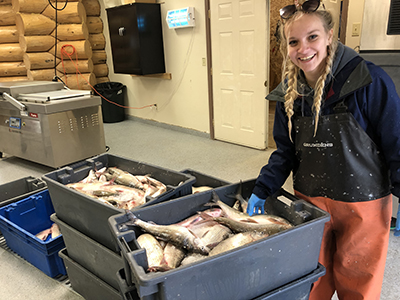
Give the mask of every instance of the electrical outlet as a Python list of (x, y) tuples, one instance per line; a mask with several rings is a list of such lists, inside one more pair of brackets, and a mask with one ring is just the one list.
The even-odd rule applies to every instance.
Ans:
[(202, 58), (202, 66), (206, 66), (206, 58)]
[(360, 36), (361, 26), (361, 24), (359, 23), (353, 23), (352, 28), (352, 36)]

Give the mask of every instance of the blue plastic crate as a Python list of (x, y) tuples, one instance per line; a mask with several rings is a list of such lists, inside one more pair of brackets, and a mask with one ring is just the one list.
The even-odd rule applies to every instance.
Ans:
[(47, 189), (27, 198), (0, 208), (0, 228), (2, 233), (9, 248), (50, 277), (54, 277), (60, 274), (66, 275), (65, 267), (62, 259), (58, 256), (58, 252), (65, 247), (63, 239), (61, 235), (53, 239), (52, 238), (42, 241), (34, 235), (40, 232), (51, 227), (52, 223), (49, 216), (55, 212)]

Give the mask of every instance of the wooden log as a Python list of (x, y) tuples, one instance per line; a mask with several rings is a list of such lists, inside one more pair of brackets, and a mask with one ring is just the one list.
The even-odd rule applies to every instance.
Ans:
[(92, 50), (100, 50), (105, 49), (105, 38), (102, 32), (97, 34), (89, 34), (89, 40), (91, 44)]
[[(83, 40), (81, 41), (62, 41), (57, 44), (57, 51), (56, 55), (59, 59), (60, 58), (62, 57), (61, 52), (61, 48), (64, 47), (64, 51), (71, 56), (71, 57), (75, 61), (76, 57), (75, 53), (77, 53), (77, 58), (80, 59), (88, 59), (92, 57), (92, 51), (90, 43), (88, 40)], [(54, 46), (48, 51), (53, 54), (55, 54), (55, 47)], [(64, 60), (69, 59), (69, 55), (63, 54), (63, 56)]]
[(24, 81), (28, 80), (28, 77), (26, 76), (12, 76), (10, 77), (0, 77), (0, 82), (4, 82), (17, 81)]
[[(58, 24), (80, 24), (86, 22), (86, 13), (84, 5), (80, 2), (68, 2), (64, 9), (58, 12), (57, 16), (57, 20)], [(54, 9), (49, 4), (42, 14), (51, 19), (55, 21), (55, 16)], [(65, 4), (65, 2), (57, 2), (57, 8), (61, 9)], [(52, 3), (55, 8), (55, 2), (52, 2)]]
[(48, 52), (40, 52), (36, 53), (25, 53), (23, 56), (23, 60), (27, 69), (30, 70), (44, 69), (48, 69), (52, 68), (60, 62), (60, 60), (56, 59), (54, 55)]
[(49, 35), (54, 29), (56, 25), (54, 21), (47, 17), (41, 14), (33, 14), (17, 13), (16, 18), (16, 23), (17, 29), (20, 35), (28, 36), (45, 35)]
[(39, 14), (44, 11), (48, 4), (48, 0), (12, 0), (12, 6), (15, 12), (32, 13), (37, 13)]
[(109, 72), (107, 64), (97, 64), (93, 66), (95, 67), (94, 68), (93, 72), (96, 76), (97, 77), (103, 77), (107, 76)]
[[(41, 69), (37, 70), (27, 70), (27, 76), (29, 80), (42, 81), (50, 81), (54, 78), (55, 74), (55, 73), (54, 69)], [(60, 78), (62, 74), (58, 72), (57, 71), (57, 74)]]
[(17, 27), (14, 25), (10, 26), (1, 26), (0, 29), (0, 44), (5, 43), (18, 43), (18, 34)]
[(84, 73), (82, 74), (78, 74), (78, 77), (76, 74), (66, 75), (61, 75), (60, 77), (69, 88), (71, 89), (92, 90), (92, 86), (94, 86), (97, 82), (96, 76), (92, 73)]
[(65, 60), (57, 65), (57, 70), (64, 74), (64, 73), (69, 74), (75, 74), (77, 71), (77, 67), (80, 73), (92, 73), (94, 69), (93, 63), (91, 59), (86, 59), (88, 60), (79, 60), (77, 61), (73, 60), (73, 61), (69, 60)]
[(55, 38), (49, 35), (27, 36), (21, 36), (23, 35), (19, 36), (19, 43), (23, 52), (47, 52), (55, 43)]
[[(89, 38), (89, 34), (87, 26), (83, 23), (79, 24), (61, 24), (57, 26), (57, 39), (63, 41), (71, 41), (84, 40)], [(52, 34), (50, 35), (55, 36), (56, 32), (56, 30), (54, 30)]]
[(87, 16), (100, 16), (100, 12), (101, 10), (100, 5), (98, 0), (82, 0), (82, 3), (84, 6), (85, 7)]
[(22, 61), (23, 59), (23, 52), (19, 44), (20, 43), (9, 43), (5, 44), (0, 44), (0, 61), (3, 62), (13, 62)]
[(90, 34), (101, 33), (103, 32), (103, 23), (100, 17), (96, 16), (88, 16), (87, 19), (86, 23), (88, 30)]
[(97, 64), (102, 64), (107, 63), (107, 55), (105, 50), (94, 50), (92, 56), (92, 60), (94, 65)]
[(98, 83), (109, 82), (110, 81), (108, 77), (98, 77), (96, 78), (97, 80), (97, 85)]
[(0, 62), (0, 77), (15, 76), (20, 76), (27, 75), (27, 71), (24, 63), (22, 62)]
[(0, 8), (0, 26), (15, 25), (16, 21), (16, 15), (11, 5), (2, 5)]

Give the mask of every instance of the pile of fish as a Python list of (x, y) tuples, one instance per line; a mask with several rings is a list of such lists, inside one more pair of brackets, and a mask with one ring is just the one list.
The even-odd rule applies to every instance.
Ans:
[(91, 169), (88, 176), (79, 182), (75, 183), (67, 184), (68, 187), (83, 193), (106, 204), (119, 208), (128, 210), (146, 203), (146, 197), (150, 196), (154, 198), (159, 196), (167, 190), (166, 186), (161, 182), (147, 175), (134, 175), (130, 173), (114, 167), (105, 167), (97, 171)]
[[(153, 222), (147, 222), (140, 219), (130, 211), (126, 211), (129, 221), (120, 225), (120, 229), (136, 226), (140, 227), (145, 233), (138, 236), (137, 241), (140, 247), (146, 249), (149, 272), (166, 271), (198, 261), (233, 249), (269, 236), (292, 227), (286, 219), (273, 215), (266, 214), (250, 216), (246, 213), (247, 201), (237, 193), (237, 204), (231, 207), (220, 200), (217, 194), (213, 192), (212, 201), (205, 206), (218, 206), (198, 213), (178, 223), (169, 225), (158, 225)], [(233, 207), (241, 209), (241, 211)]]

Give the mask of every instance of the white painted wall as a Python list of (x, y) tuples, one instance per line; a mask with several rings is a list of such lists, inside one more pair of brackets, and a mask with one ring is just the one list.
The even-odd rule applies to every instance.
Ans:
[[(134, 116), (208, 133), (210, 132), (209, 121), (208, 89), (207, 76), (207, 67), (202, 65), (202, 59), (206, 57), (206, 37), (204, 0), (191, 0), (190, 2), (182, 0), (165, 0), (161, 6), (163, 25), (164, 48), (166, 64), (166, 72), (172, 74), (172, 80), (140, 77), (133, 77), (129, 75), (114, 74), (113, 69), (111, 47), (109, 36), (107, 16), (104, 3), (110, 4), (113, 0), (99, 0), (102, 7), (101, 17), (104, 23), (104, 34), (106, 41), (107, 63), (109, 67), (109, 77), (111, 81), (120, 82), (127, 86), (127, 92), (129, 101), (128, 105), (134, 107), (140, 107), (151, 104), (156, 103), (159, 109), (149, 108), (139, 110), (129, 109), (128, 114)], [(172, 30), (168, 28), (165, 19), (166, 11), (184, 7), (189, 5), (195, 7), (196, 27)], [(348, 27), (346, 31), (346, 40), (345, 44), (352, 48), (356, 48), (360, 43), (360, 36), (354, 38), (351, 32), (353, 22), (362, 22), (364, 5), (364, 0), (351, 0), (349, 4)], [(328, 9), (340, 0), (330, 1), (334, 3), (327, 3)], [(118, 4), (122, 0), (114, 0)]]
[[(169, 0), (161, 3), (161, 11), (163, 22), (163, 29), (164, 49), (166, 65), (166, 72), (172, 74), (171, 80), (133, 76), (122, 74), (114, 74), (107, 16), (104, 3), (108, 0), (99, 0), (102, 7), (101, 17), (104, 24), (104, 34), (106, 41), (107, 62), (109, 69), (109, 75), (110, 81), (120, 82), (126, 86), (130, 107), (140, 107), (151, 104), (156, 103), (159, 108), (132, 109), (128, 110), (129, 115), (204, 132), (210, 133), (209, 124), (208, 87), (207, 78), (207, 67), (202, 65), (202, 59), (206, 57), (206, 42), (205, 11), (204, 0), (183, 1), (179, 0)], [(196, 26), (192, 28), (169, 29), (165, 20), (167, 10), (182, 8), (189, 5), (195, 7)]]
[(350, 2), (349, 0), (348, 16), (346, 34), (346, 40), (345, 44), (350, 47), (357, 50), (360, 45), (360, 40), (361, 36), (352, 36), (352, 27), (353, 23), (361, 23), (361, 27), (362, 27), (364, 10), (364, 0), (351, 0)]

